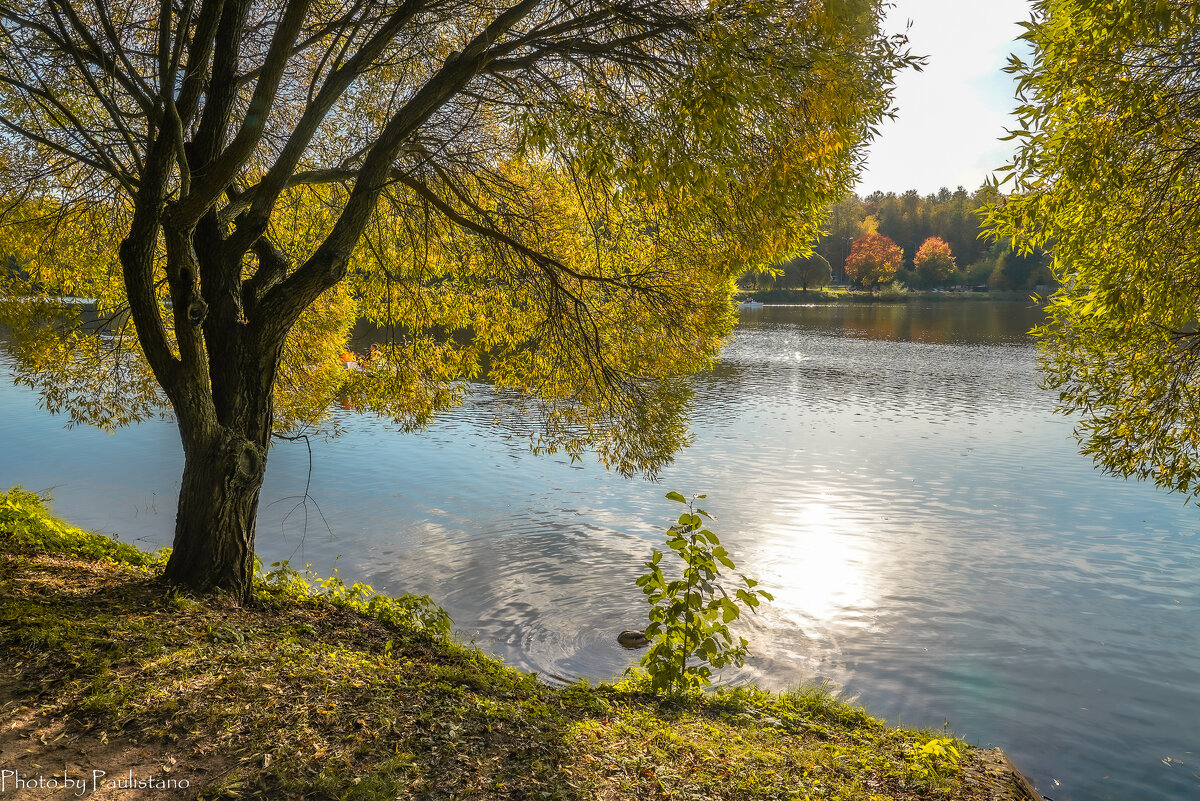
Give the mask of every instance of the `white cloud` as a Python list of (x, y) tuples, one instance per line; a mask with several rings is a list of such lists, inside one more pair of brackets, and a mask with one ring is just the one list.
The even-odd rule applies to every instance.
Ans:
[(902, 32), (906, 20), (913, 22), (909, 32), (913, 52), (930, 57), (924, 72), (906, 72), (897, 80), (896, 103), (899, 109), (897, 121), (883, 123), (857, 190), (864, 195), (876, 190), (902, 192), (913, 187), (925, 195), (943, 186), (975, 188), (1010, 156), (1013, 143), (997, 141), (1012, 124), (1010, 113), (1015, 104), (1013, 79), (1002, 71), (1009, 53), (1023, 49), (1015, 39), (1021, 32), (1018, 23), (1029, 18), (1029, 0), (899, 0), (889, 14), (889, 29)]

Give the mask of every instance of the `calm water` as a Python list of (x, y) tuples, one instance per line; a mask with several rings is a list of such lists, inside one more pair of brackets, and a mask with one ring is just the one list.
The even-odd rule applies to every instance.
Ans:
[[(1163, 492), (1101, 475), (1076, 453), (1068, 422), (1051, 416), (1052, 398), (1037, 388), (1033, 345), (1025, 333), (1039, 316), (1019, 303), (776, 308), (747, 311), (717, 370), (698, 380), (693, 444), (655, 484), (608, 475), (596, 465), (536, 456), (492, 426), (485, 393), (420, 435), (398, 435), (380, 421), (343, 413), (344, 437), (312, 443), (313, 501), (297, 506), (310, 463), (304, 444), (278, 443), (272, 453), (259, 530), (259, 550), (267, 562), (284, 557), (391, 591), (429, 593), (453, 614), (457, 627), (483, 647), (548, 678), (613, 677), (632, 659), (614, 640), (616, 632), (644, 620), (644, 600), (632, 583), (677, 507), (661, 497), (669, 490), (710, 494), (705, 505), (740, 568), (776, 593), (776, 600), (744, 629), (755, 656), (743, 671), (722, 677), (780, 688), (827, 679), (891, 722), (940, 728), (944, 722), (976, 744), (1000, 744), (1052, 799), (1198, 799), (1200, 787), (1200, 511)], [(58, 511), (78, 523), (157, 545), (169, 543), (181, 461), (173, 424), (159, 421), (110, 435), (72, 429), (39, 411), (31, 392), (0, 386), (0, 484), (52, 490)]]

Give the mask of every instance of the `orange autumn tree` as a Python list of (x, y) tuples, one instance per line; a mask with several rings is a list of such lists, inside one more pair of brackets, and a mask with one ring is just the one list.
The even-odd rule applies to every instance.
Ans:
[(903, 251), (890, 237), (876, 233), (872, 233), (855, 240), (852, 244), (851, 251), (845, 263), (845, 270), (848, 277), (854, 285), (870, 289), (893, 278), (903, 262)]
[(934, 236), (926, 239), (919, 249), (914, 259), (914, 267), (923, 286), (939, 286), (945, 284), (957, 269), (956, 261), (948, 243), (939, 237)]

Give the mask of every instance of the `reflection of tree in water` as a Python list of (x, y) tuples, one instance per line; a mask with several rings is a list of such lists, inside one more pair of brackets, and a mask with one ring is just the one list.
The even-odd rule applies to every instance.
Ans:
[(805, 309), (806, 317), (810, 311), (813, 317), (826, 320), (845, 336), (891, 341), (924, 342), (946, 344), (994, 344), (1026, 341), (1029, 329), (1042, 321), (1042, 313), (1028, 302), (947, 300), (943, 302), (866, 303)]
[[(694, 423), (719, 423), (724, 416), (747, 405), (790, 407), (801, 405), (812, 407), (876, 405), (894, 409), (926, 406), (929, 398), (941, 398), (947, 413), (979, 411), (975, 397), (1008, 396), (1009, 392), (994, 386), (1000, 375), (1026, 366), (1032, 341), (1026, 332), (1041, 319), (1041, 311), (1021, 303), (1002, 301), (948, 301), (939, 303), (851, 304), (802, 307), (767, 307), (744, 315), (718, 366), (696, 379), (697, 402), (692, 417)], [(971, 348), (972, 359), (959, 359), (955, 354), (957, 348)], [(977, 368), (981, 358), (989, 364), (987, 371)], [(1006, 348), (1013, 345), (1024, 345), (1010, 354)]]
[[(744, 313), (718, 364), (692, 381), (696, 396), (691, 416), (694, 421), (719, 418), (734, 408), (763, 396), (781, 403), (801, 402), (822, 405), (838, 399), (871, 397), (875, 392), (907, 397), (917, 394), (946, 394), (952, 406), (971, 407), (972, 383), (992, 381), (988, 376), (945, 375), (945, 365), (923, 364), (920, 350), (908, 355), (912, 362), (898, 373), (879, 370), (881, 364), (899, 359), (896, 351), (882, 344), (899, 342), (939, 346), (1029, 344), (1028, 330), (1041, 321), (1041, 310), (1019, 301), (949, 300), (941, 302), (866, 303), (768, 307)], [(482, 380), (466, 383), (461, 405), (438, 413), (438, 427), (468, 426), (481, 422), (514, 453), (527, 453), (532, 443), (536, 448), (541, 427), (537, 410), (522, 393), (497, 390)], [(350, 340), (355, 353), (369, 353), (372, 344), (387, 340), (388, 331), (360, 324)], [(853, 341), (864, 342), (868, 347), (847, 347)], [(344, 412), (360, 413), (353, 407)]]

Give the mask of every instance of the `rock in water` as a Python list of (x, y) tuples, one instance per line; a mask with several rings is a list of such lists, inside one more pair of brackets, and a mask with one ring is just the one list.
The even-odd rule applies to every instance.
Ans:
[(620, 633), (617, 638), (618, 643), (626, 648), (636, 648), (643, 647), (649, 644), (649, 640), (645, 636), (644, 631), (632, 630), (625, 630)]

